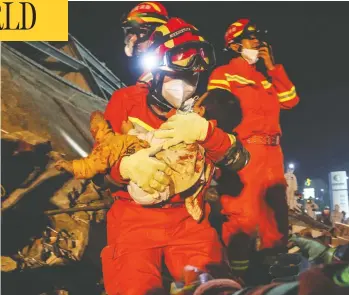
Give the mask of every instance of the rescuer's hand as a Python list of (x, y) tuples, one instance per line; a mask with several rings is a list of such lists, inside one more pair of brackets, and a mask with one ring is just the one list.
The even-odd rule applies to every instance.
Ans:
[[(129, 156), (122, 158), (120, 165), (120, 172), (121, 176), (125, 179), (129, 179), (135, 183), (141, 188), (145, 191), (151, 194), (156, 191), (163, 192), (169, 183), (169, 177), (167, 176), (171, 174), (171, 169), (164, 163), (160, 161), (153, 157), (154, 155), (162, 149), (162, 145), (158, 145), (150, 148), (141, 150)], [(165, 173), (158, 173), (163, 172)]]
[(164, 141), (163, 148), (166, 149), (182, 142), (189, 144), (193, 143), (197, 141), (204, 141), (206, 138), (209, 126), (209, 122), (205, 119), (199, 115), (195, 113), (187, 113), (183, 114), (177, 114), (169, 118), (167, 122), (163, 123), (160, 127), (160, 130), (155, 131), (155, 137), (164, 139), (166, 138), (170, 140)]
[(273, 70), (275, 66), (274, 65), (274, 58), (270, 49), (266, 43), (264, 42), (262, 46), (259, 49), (259, 53), (258, 57), (263, 59), (267, 70)]

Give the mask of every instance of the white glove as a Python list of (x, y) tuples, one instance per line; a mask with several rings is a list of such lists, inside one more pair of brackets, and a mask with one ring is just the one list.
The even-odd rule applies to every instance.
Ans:
[(160, 127), (160, 130), (155, 131), (155, 138), (165, 138), (169, 139), (163, 144), (163, 148), (166, 149), (172, 146), (182, 142), (189, 144), (193, 143), (197, 141), (202, 141), (206, 138), (209, 126), (209, 122), (205, 119), (197, 114), (192, 112), (193, 113), (177, 114), (169, 118), (167, 122), (163, 123)]
[(133, 200), (137, 203), (143, 205), (151, 205), (156, 204), (169, 199), (170, 195), (169, 186), (166, 186), (166, 188), (164, 192), (157, 192), (157, 191), (151, 194), (148, 193), (143, 190), (137, 185), (133, 182), (131, 181), (127, 187), (129, 193)]
[(163, 192), (166, 188), (170, 181), (168, 175), (172, 174), (171, 173), (171, 169), (164, 163), (151, 156), (153, 156), (162, 149), (162, 145), (158, 145), (146, 149), (140, 150), (133, 154), (129, 156), (122, 158), (120, 165), (120, 172), (121, 176), (125, 179), (129, 179), (135, 183), (141, 188), (145, 191), (152, 194), (156, 191)]

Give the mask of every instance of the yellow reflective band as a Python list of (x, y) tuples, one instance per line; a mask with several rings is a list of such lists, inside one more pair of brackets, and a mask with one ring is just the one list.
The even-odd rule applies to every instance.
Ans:
[(129, 120), (133, 123), (137, 124), (142, 127), (148, 131), (150, 131), (154, 130), (154, 128), (137, 118), (133, 117), (128, 117)]
[(249, 262), (249, 260), (243, 260), (241, 261), (233, 260), (229, 262), (232, 264), (248, 264)]
[[(163, 36), (170, 34), (170, 32), (168, 28), (166, 27), (168, 26), (163, 25), (161, 26), (159, 26), (155, 31), (161, 32)], [(169, 48), (173, 48), (175, 45), (173, 40), (170, 40), (164, 43), (165, 48), (166, 47)]]
[(248, 268), (248, 266), (243, 266), (239, 267), (235, 266), (231, 266), (231, 269), (234, 270), (247, 270)]
[(272, 85), (269, 81), (265, 80), (266, 81), (261, 81), (262, 86), (263, 84), (264, 89), (269, 89)]
[(229, 87), (230, 85), (228, 81), (224, 80), (218, 80), (212, 79), (214, 80), (210, 80), (209, 83), (220, 84), (225, 85)]
[(231, 25), (240, 26), (244, 25), (238, 22), (236, 22)]
[(161, 11), (160, 7), (156, 4), (152, 2), (144, 2), (144, 4), (147, 4), (151, 6), (156, 10), (159, 12), (161, 12)]
[(246, 79), (247, 78), (242, 77), (238, 75), (232, 75), (225, 73), (225, 74), (227, 81), (233, 81), (237, 82), (241, 84), (247, 85), (248, 84), (256, 84), (255, 81)]
[(221, 89), (229, 91), (231, 90), (225, 86), (213, 85), (209, 85), (207, 89), (208, 91), (210, 90), (217, 89)]
[(294, 86), (293, 86), (290, 91), (288, 91), (280, 93), (277, 94), (280, 102), (283, 102), (291, 100), (297, 96), (296, 91)]
[(236, 33), (232, 36), (234, 37), (237, 37), (242, 34), (243, 31), (240, 31)]
[[(228, 134), (229, 140), (230, 138), (231, 145), (235, 145), (236, 143), (236, 139), (234, 135), (230, 134)], [(238, 262), (240, 261), (235, 261), (232, 263), (243, 263), (243, 261)], [(247, 262), (248, 264), (248, 259)]]
[(168, 35), (166, 34), (170, 34), (170, 30), (167, 28), (168, 27), (163, 25), (158, 27), (157, 27), (155, 31), (157, 31), (161, 32), (163, 36)]
[(142, 20), (146, 22), (153, 22), (160, 23), (164, 24), (168, 22), (166, 21), (158, 18), (150, 17), (138, 17)]
[(166, 47), (169, 48), (173, 48), (175, 45), (174, 40), (170, 40), (164, 43), (165, 48)]

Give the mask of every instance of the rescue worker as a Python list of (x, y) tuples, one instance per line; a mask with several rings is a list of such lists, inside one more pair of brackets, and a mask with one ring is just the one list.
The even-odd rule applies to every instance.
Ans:
[(331, 220), (333, 228), (335, 225), (335, 223), (342, 223), (343, 218), (343, 214), (344, 213), (340, 212), (340, 207), (337, 203), (334, 208), (334, 209), (331, 214)]
[[(198, 141), (206, 152), (204, 178), (184, 193), (175, 195), (167, 201), (151, 206), (142, 206), (134, 202), (127, 191), (121, 190), (114, 193), (116, 200), (108, 213), (107, 222), (107, 245), (101, 253), (105, 287), (108, 294), (144, 294), (150, 290), (162, 288), (161, 267), (163, 259), (174, 279), (179, 280), (185, 265), (192, 265), (206, 271), (208, 264), (220, 264), (222, 260), (222, 248), (216, 232), (210, 225), (207, 218), (209, 208), (203, 201), (202, 195), (212, 176), (214, 164), (228, 167), (235, 160), (238, 143), (235, 137), (224, 132), (215, 126), (214, 122), (208, 121), (195, 113), (178, 113), (172, 116), (195, 93), (200, 72), (213, 66), (215, 59), (212, 46), (202, 37), (196, 28), (180, 19), (174, 17), (167, 24), (157, 28), (150, 39), (152, 44), (148, 51), (156, 57), (158, 64), (151, 70), (154, 78), (151, 84), (141, 83), (116, 91), (111, 98), (105, 110), (105, 118), (111, 125), (114, 132), (120, 132), (123, 122), (131, 121), (137, 130), (146, 132), (160, 127), (169, 118), (165, 126), (173, 128), (170, 132), (176, 134), (175, 140), (170, 139), (163, 144), (164, 149), (182, 141), (188, 144)], [(163, 191), (168, 183), (171, 172), (165, 164), (151, 157), (158, 149), (145, 149), (123, 158), (112, 168), (110, 174), (116, 182), (127, 184), (130, 179), (146, 192)], [(166, 134), (160, 133), (159, 138), (169, 135), (166, 129)], [(187, 126), (191, 125), (182, 133), (183, 125)], [(188, 205), (187, 198), (192, 201)]]
[(312, 197), (308, 197), (310, 198), (306, 201), (305, 208), (306, 212), (307, 211), (308, 216), (309, 216), (315, 220), (316, 220), (316, 213), (315, 213), (318, 208), (319, 210), (319, 207), (314, 201)]
[(297, 205), (297, 200), (296, 202), (295, 194), (298, 189), (297, 179), (294, 173), (294, 166), (290, 164), (287, 170), (287, 173), (285, 173), (285, 177), (287, 184), (286, 193), (288, 206), (290, 210), (292, 210), (296, 209)]
[(125, 54), (130, 57), (137, 56), (143, 52), (148, 48), (148, 41), (150, 36), (154, 31), (158, 27), (164, 24), (168, 21), (168, 13), (165, 7), (161, 3), (155, 2), (143, 2), (136, 5), (121, 21), (125, 39), (124, 38), (125, 46)]
[[(221, 197), (222, 213), (227, 220), (222, 227), (222, 238), (228, 249), (228, 255), (233, 268), (240, 274), (240, 270), (247, 270), (248, 264), (247, 253), (240, 252), (247, 249), (248, 238), (258, 227), (261, 240), (261, 248), (271, 248), (281, 244), (286, 245), (288, 233), (288, 214), (285, 190), (286, 183), (284, 178), (283, 155), (280, 145), (281, 132), (279, 118), (281, 109), (291, 109), (297, 104), (299, 100), (294, 86), (287, 76), (282, 64), (275, 64), (269, 45), (263, 41), (262, 36), (256, 26), (248, 19), (240, 19), (229, 26), (225, 34), (225, 48), (232, 53), (233, 57), (228, 64), (216, 68), (210, 76), (207, 90), (209, 96), (231, 97), (236, 105), (236, 114), (232, 115), (232, 120), (236, 120), (236, 126), (233, 131), (251, 156), (250, 162), (238, 173), (242, 186), (241, 192), (223, 194)], [(259, 60), (267, 70), (267, 77), (256, 69), (256, 64)], [(241, 235), (242, 244), (233, 239)], [(231, 182), (227, 181), (227, 186), (232, 186)], [(234, 243), (241, 246), (234, 248)], [(236, 95), (237, 101), (232, 95)]]
[[(146, 50), (149, 44), (149, 38), (156, 28), (164, 24), (168, 21), (168, 13), (165, 7), (161, 3), (155, 2), (143, 2), (136, 5), (121, 21), (121, 25), (124, 32), (125, 54), (129, 57), (135, 57), (139, 58)], [(152, 73), (146, 70), (138, 79), (139, 83), (146, 82), (150, 82), (152, 79)]]

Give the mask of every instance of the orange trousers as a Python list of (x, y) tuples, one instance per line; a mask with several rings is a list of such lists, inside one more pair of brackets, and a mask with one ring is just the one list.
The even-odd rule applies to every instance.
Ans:
[[(223, 258), (223, 249), (216, 232), (210, 225), (206, 217), (200, 224), (194, 221), (187, 212), (186, 207), (172, 208), (145, 208), (132, 202), (121, 200), (117, 200), (109, 211), (107, 217), (107, 234), (108, 244), (102, 251), (101, 255), (105, 288), (108, 295), (138, 295), (149, 294), (153, 290), (162, 290), (162, 262), (164, 261), (174, 280), (181, 280), (185, 265), (194, 266), (205, 271), (208, 264), (221, 265)], [(205, 212), (207, 217), (209, 212)]]
[(225, 195), (221, 197), (222, 214), (226, 217), (226, 221), (222, 226), (222, 239), (227, 247), (234, 236), (234, 235), (241, 232), (250, 235), (258, 229), (261, 239), (261, 248), (271, 248), (278, 245), (283, 244), (287, 241), (288, 225), (288, 214), (286, 196), (286, 184), (284, 176), (283, 154), (280, 146), (270, 146), (244, 143), (244, 147), (250, 152), (251, 158), (249, 163), (242, 170), (238, 172), (238, 176), (242, 184), (242, 189), (237, 196)]

